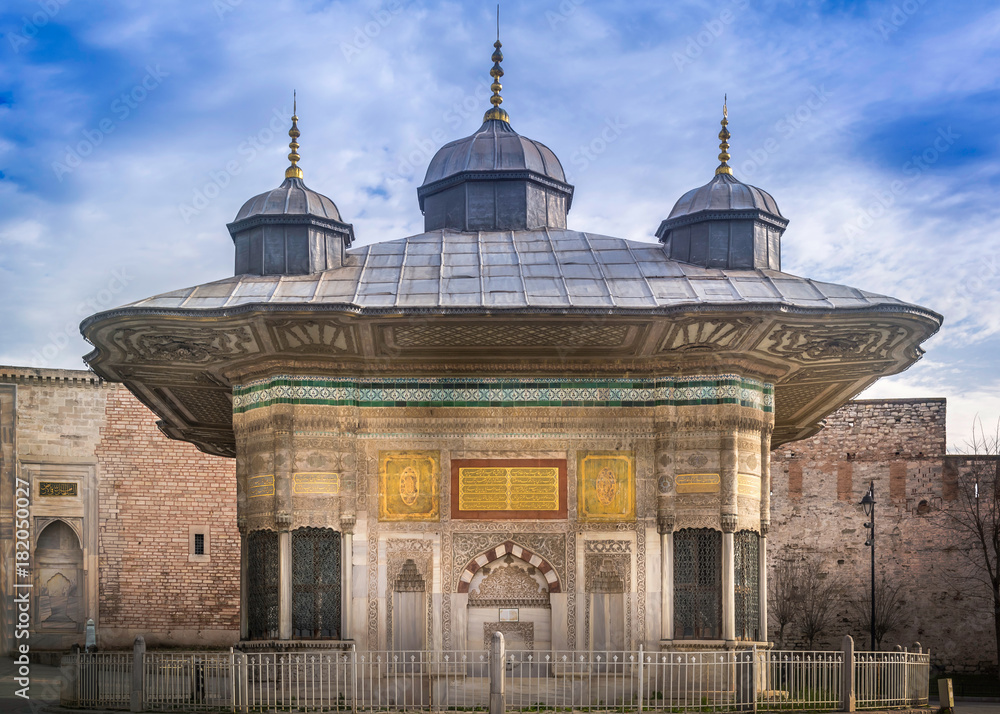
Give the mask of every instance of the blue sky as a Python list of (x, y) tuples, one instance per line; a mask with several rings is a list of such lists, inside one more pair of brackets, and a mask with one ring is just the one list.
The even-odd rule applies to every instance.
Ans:
[[(721, 97), (728, 92), (734, 174), (771, 192), (791, 222), (783, 244), (783, 268), (789, 272), (887, 294), (932, 308), (947, 318), (919, 365), (868, 390), (866, 397), (948, 397), (950, 444), (961, 447), (977, 414), (990, 424), (1000, 416), (1000, 91), (1000, 9), (992, 2), (895, 1), (885, 2), (599, 2), (592, 0), (503, 2), (504, 104), (517, 131), (547, 144), (558, 154), (576, 191), (569, 227), (648, 242), (680, 194), (709, 180), (716, 164)], [(359, 2), (204, 0), (173, 3), (12, 0), (0, 14), (0, 364), (79, 368), (87, 348), (76, 327), (91, 312), (232, 274), (233, 247), (225, 227), (247, 198), (277, 185), (283, 177), (292, 89), (298, 89), (303, 167), (308, 185), (333, 198), (363, 244), (421, 232), (416, 192), (431, 155), (442, 143), (474, 132), (486, 107), (495, 3), (398, 0)]]

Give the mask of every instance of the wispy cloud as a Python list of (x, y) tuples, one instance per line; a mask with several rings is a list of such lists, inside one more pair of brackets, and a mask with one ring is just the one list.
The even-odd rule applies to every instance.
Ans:
[[(1000, 101), (994, 68), (1000, 61), (1000, 10), (985, 0), (955, 4), (903, 3), (761, 3), (738, 0), (611, 4), (588, 0), (518, 0), (503, 4), (504, 103), (517, 130), (552, 147), (577, 185), (570, 227), (647, 241), (680, 195), (712, 177), (723, 94), (729, 93), (732, 163), (738, 176), (773, 193), (791, 223), (784, 243), (784, 270), (910, 300), (941, 312), (947, 320), (922, 364), (875, 387), (884, 394), (948, 396), (955, 442), (976, 411), (1000, 411), (991, 374), (1000, 363), (1000, 204), (1000, 152), (993, 125)], [(233, 248), (225, 227), (246, 199), (279, 184), (285, 164), (288, 105), (293, 87), (299, 91), (302, 165), (309, 185), (333, 198), (362, 243), (396, 238), (422, 230), (415, 192), (436, 146), (474, 131), (487, 104), (480, 91), (489, 81), (494, 6), (439, 0), (371, 0), (353, 4), (283, 0), (265, 5), (236, 0), (176, 4), (15, 0), (0, 9), (0, 210), (0, 362), (27, 363), (50, 346), (87, 300), (107, 289), (113, 267), (131, 277), (113, 297), (122, 303), (230, 274)], [(87, 345), (73, 334), (50, 363), (77, 368)], [(158, 67), (164, 75), (152, 88), (147, 75)]]

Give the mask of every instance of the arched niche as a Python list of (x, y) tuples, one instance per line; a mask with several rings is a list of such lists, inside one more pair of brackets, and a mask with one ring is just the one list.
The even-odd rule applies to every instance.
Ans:
[(85, 606), (83, 599), (83, 552), (77, 532), (64, 520), (53, 520), (38, 534), (34, 555), (34, 563), (37, 611), (37, 626), (44, 630), (79, 632), (83, 630)]
[(550, 599), (550, 584), (543, 571), (529, 561), (507, 554), (480, 567), (469, 582), (467, 607), (468, 641), (470, 647), (488, 649), (493, 633), (498, 631), (504, 633), (508, 651), (546, 651), (551, 649), (552, 633), (552, 621)]

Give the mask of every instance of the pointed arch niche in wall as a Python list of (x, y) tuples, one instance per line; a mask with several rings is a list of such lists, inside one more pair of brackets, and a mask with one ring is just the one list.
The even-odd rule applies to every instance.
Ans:
[(83, 552), (77, 531), (62, 519), (55, 519), (46, 525), (37, 538), (34, 557), (36, 582), (37, 626), (44, 630), (78, 632), (82, 631), (84, 621)]
[(528, 565), (537, 569), (545, 580), (548, 593), (561, 593), (561, 584), (557, 573), (547, 560), (510, 540), (509, 540), (476, 556), (466, 565), (460, 578), (457, 589), (458, 593), (470, 593), (470, 586), (479, 571), (485, 566), (508, 555), (523, 561)]
[(470, 647), (476, 647), (480, 641), (486, 649), (495, 631), (503, 632), (507, 640), (507, 649), (513, 651), (530, 651), (536, 649), (550, 649), (552, 637), (552, 620), (550, 594), (560, 592), (558, 575), (546, 560), (510, 540), (475, 557), (466, 567), (459, 584), (459, 593), (467, 592), (467, 640)]

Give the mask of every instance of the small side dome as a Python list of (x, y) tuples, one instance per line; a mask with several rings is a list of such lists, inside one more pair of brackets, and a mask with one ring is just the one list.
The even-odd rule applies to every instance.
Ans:
[(342, 221), (338, 208), (331, 199), (307, 187), (301, 178), (286, 178), (279, 187), (256, 196), (246, 201), (237, 214), (235, 221), (239, 221), (259, 215), (275, 216), (280, 215), (307, 214), (336, 221)]
[(672, 260), (710, 268), (780, 270), (780, 239), (789, 221), (782, 216), (774, 198), (764, 190), (741, 182), (732, 175), (729, 150), (728, 111), (724, 103), (724, 115), (721, 122), (719, 166), (713, 179), (705, 185), (688, 191), (676, 202), (667, 219), (662, 221), (655, 234)]
[(236, 247), (235, 275), (298, 275), (315, 273), (344, 265), (344, 250), (354, 241), (353, 227), (343, 222), (338, 209), (331, 199), (308, 188), (304, 183), (302, 170), (299, 166), (297, 116), (293, 113), (288, 157), (291, 163), (285, 173), (285, 178), (279, 187), (256, 196), (244, 203), (233, 222), (227, 226)]

